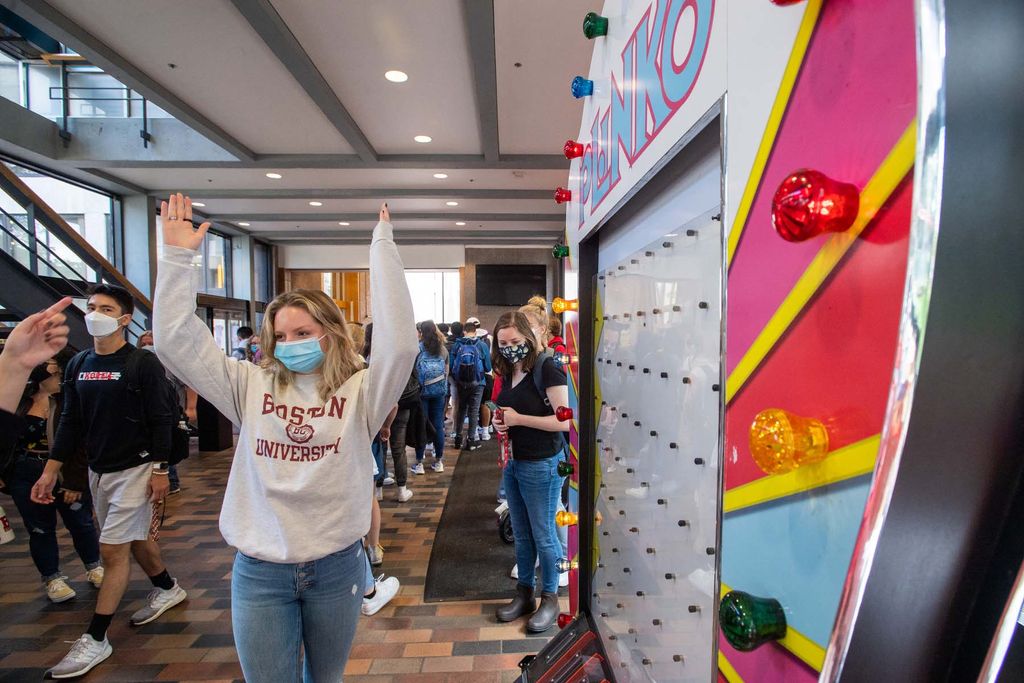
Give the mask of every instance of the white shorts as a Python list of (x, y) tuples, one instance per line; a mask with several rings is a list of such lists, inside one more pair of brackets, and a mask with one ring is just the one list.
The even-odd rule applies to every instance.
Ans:
[(158, 540), (163, 516), (163, 503), (154, 504), (149, 501), (148, 488), (152, 467), (149, 462), (127, 470), (101, 474), (89, 470), (89, 481), (100, 532), (99, 542), (116, 546), (134, 541)]

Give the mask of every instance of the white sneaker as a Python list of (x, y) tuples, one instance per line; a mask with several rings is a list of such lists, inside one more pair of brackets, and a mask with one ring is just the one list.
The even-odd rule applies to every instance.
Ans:
[(86, 576), (88, 581), (97, 589), (101, 587), (104, 577), (104, 568), (100, 566), (86, 572)]
[(387, 474), (383, 480), (383, 486), (391, 486), (395, 484), (396, 482), (393, 476), (388, 475)]
[(443, 473), (445, 468), (443, 462), (438, 460), (433, 463), (431, 467), (432, 471), (436, 473)]
[(76, 597), (76, 592), (66, 583), (67, 577), (62, 576), (52, 579), (46, 583), (46, 590), (48, 598), (54, 603), (61, 603)]
[(373, 566), (379, 566), (383, 564), (384, 549), (382, 545), (377, 544), (369, 546), (366, 548), (368, 559), (372, 567)]
[[(518, 565), (514, 564), (510, 573), (510, 577), (513, 579), (519, 579)], [(535, 564), (535, 568), (539, 567), (539, 557)]]
[(384, 500), (383, 499), (383, 491), (382, 487), (375, 487), (375, 496), (378, 501)]
[(409, 501), (413, 496), (413, 492), (404, 486), (400, 486), (397, 493), (396, 500), (403, 503)]
[(148, 595), (147, 605), (135, 612), (130, 618), (130, 623), (135, 626), (140, 626), (148, 623), (156, 619), (165, 612), (186, 599), (187, 595), (175, 579), (173, 587), (167, 590), (155, 588)]
[(426, 446), (425, 450), (425, 454), (430, 457), (434, 457), (434, 447), (433, 443), (428, 443)]
[(85, 674), (112, 654), (112, 648), (106, 638), (102, 641), (97, 641), (87, 634), (83, 634), (73, 645), (63, 659), (46, 673), (46, 677), (53, 679), (63, 679), (79, 677)]
[(425, 470), (423, 466), (422, 462), (418, 462), (412, 466), (409, 470), (414, 474), (421, 475), (425, 474)]
[(479, 439), (484, 441), (491, 440), (491, 434), (487, 428), (481, 428)]
[(569, 571), (559, 573), (558, 587), (567, 587), (569, 584)]
[(386, 577), (382, 573), (375, 581), (375, 595), (371, 598), (363, 598), (361, 609), (362, 614), (366, 616), (371, 616), (376, 613), (382, 608), (398, 593), (400, 586), (399, 580), (395, 577)]

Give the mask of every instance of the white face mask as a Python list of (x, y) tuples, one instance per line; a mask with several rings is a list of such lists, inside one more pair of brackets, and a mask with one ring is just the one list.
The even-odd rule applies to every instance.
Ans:
[(106, 337), (112, 335), (120, 329), (120, 325), (117, 318), (111, 317), (97, 311), (93, 311), (88, 313), (84, 316), (87, 329), (90, 335), (94, 337)]

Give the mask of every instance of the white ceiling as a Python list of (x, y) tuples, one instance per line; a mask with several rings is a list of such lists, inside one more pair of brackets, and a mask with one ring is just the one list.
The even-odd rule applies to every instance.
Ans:
[[(212, 216), (260, 215), (247, 230), (272, 232), (294, 229), (295, 221), (275, 221), (280, 214), (308, 214), (307, 224), (318, 230), (346, 213), (363, 214), (375, 212), (379, 199), (321, 199), (323, 207), (310, 207), (301, 190), (360, 189), (410, 189), (438, 191), (436, 197), (389, 199), (398, 227), (403, 211), (431, 215), (411, 221), (407, 228), (466, 232), (467, 241), (485, 231), (511, 229), (505, 221), (468, 222), (464, 227), (454, 225), (460, 214), (532, 214), (530, 219), (511, 223), (531, 231), (550, 231), (550, 243), (564, 230), (564, 221), (540, 220), (538, 215), (564, 215), (564, 208), (545, 198), (464, 199), (457, 196), (460, 190), (551, 190), (567, 181), (568, 161), (540, 171), (507, 155), (558, 155), (565, 140), (578, 130), (582, 107), (568, 92), (572, 76), (586, 74), (593, 46), (580, 31), (584, 13), (595, 8), (590, 0), (494, 0), (494, 61), (475, 66), (495, 70), (499, 153), (506, 159), (485, 162), (492, 168), (454, 169), (428, 155), (484, 155), (485, 148), (464, 3), (491, 0), (270, 0), (273, 8), (378, 155), (418, 155), (417, 168), (385, 168), (370, 160), (364, 168), (312, 168), (324, 163), (278, 169), (239, 162), (238, 167), (204, 168), (185, 162), (155, 167), (131, 166), (131, 160), (101, 167), (105, 174), (148, 190), (204, 190), (205, 211)], [(52, 5), (187, 106), (258, 155), (352, 155), (355, 150), (279, 58), (281, 43), (268, 44), (230, 0), (47, 0)], [(242, 199), (216, 195), (233, 191), (295, 190), (297, 197), (269, 199)], [(386, 81), (383, 73), (391, 68), (407, 72), (410, 80), (400, 85)], [(430, 144), (415, 143), (412, 137), (423, 134), (434, 138)], [(266, 178), (268, 170), (283, 174), (279, 181)], [(458, 208), (444, 205), (450, 197), (460, 202)], [(443, 181), (431, 177), (440, 171), (449, 175)]]

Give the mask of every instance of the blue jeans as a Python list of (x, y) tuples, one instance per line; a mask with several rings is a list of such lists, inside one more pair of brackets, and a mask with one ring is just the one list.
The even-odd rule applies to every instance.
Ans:
[[(421, 397), (421, 402), (428, 421), (435, 429), (434, 446), (434, 457), (436, 461), (442, 461), (444, 446), (444, 422), (446, 402), (445, 396), (437, 396), (435, 397)], [(416, 456), (417, 462), (423, 462), (425, 450), (425, 444), (416, 448)]]
[(542, 593), (558, 593), (558, 577), (557, 562), (562, 556), (562, 546), (556, 529), (555, 515), (560, 499), (562, 479), (557, 472), (559, 455), (540, 460), (510, 460), (504, 469), (503, 480), (514, 534), (516, 559), (519, 575), (518, 584), (533, 588), (535, 581), (535, 565), (539, 555), (542, 581)]
[(169, 484), (171, 490), (180, 489), (180, 480), (177, 469), (177, 465), (170, 465), (168, 470)]
[(91, 494), (87, 487), (78, 502), (70, 506), (64, 503), (63, 493), (56, 494), (54, 503), (45, 505), (32, 502), (30, 498), (31, 489), (44, 470), (45, 462), (34, 458), (19, 456), (10, 485), (11, 494), (18, 509), (29, 535), (29, 548), (32, 559), (44, 582), (60, 576), (60, 553), (56, 533), (57, 518), (58, 512), (72, 537), (74, 548), (88, 571), (101, 565), (98, 532), (94, 525)]
[(300, 681), (315, 683), (341, 681), (358, 622), (363, 595), (365, 591), (368, 562), (361, 542), (357, 541), (343, 550), (314, 561), (292, 564), (265, 562), (237, 552), (232, 573), (231, 599), (234, 640), (245, 679), (251, 683), (286, 683)]
[(374, 438), (371, 444), (371, 452), (377, 467), (378, 473), (375, 479), (375, 483), (377, 487), (382, 487), (384, 479), (386, 475), (386, 470), (384, 460), (384, 446), (378, 434)]
[(480, 407), (482, 400), (484, 388), (483, 383), (467, 388), (456, 388), (456, 408), (454, 418), (455, 439), (459, 439), (462, 433), (464, 419), (468, 416), (469, 424), (469, 429), (466, 440), (477, 440), (477, 430), (479, 423)]

